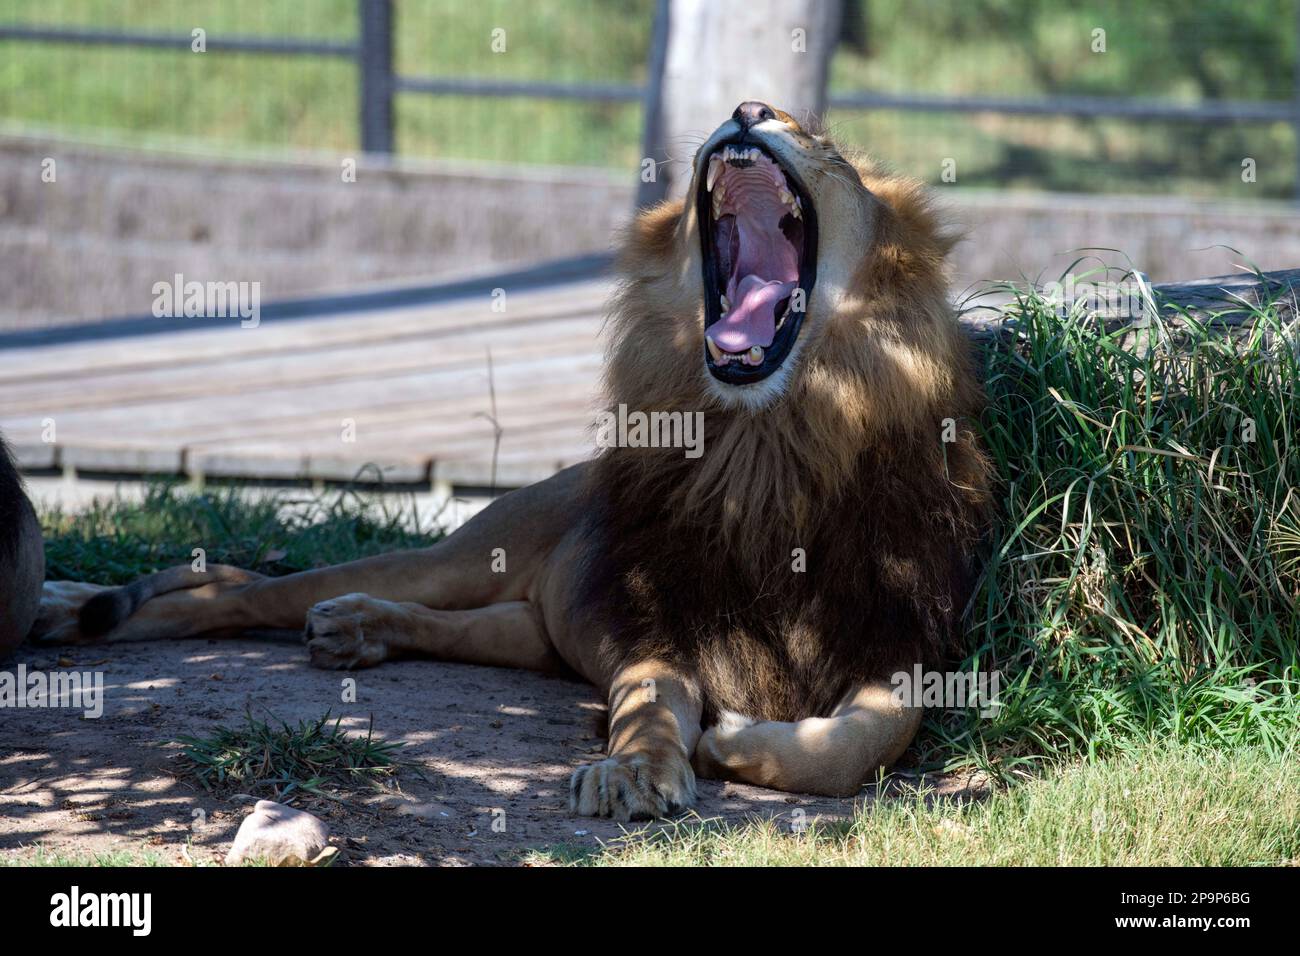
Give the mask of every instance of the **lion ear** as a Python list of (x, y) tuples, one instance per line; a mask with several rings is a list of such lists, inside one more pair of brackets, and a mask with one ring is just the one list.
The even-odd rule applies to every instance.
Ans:
[(626, 229), (618, 258), (618, 270), (627, 275), (635, 275), (647, 272), (647, 267), (672, 255), (676, 232), (684, 210), (684, 200), (677, 199), (660, 202), (641, 211)]

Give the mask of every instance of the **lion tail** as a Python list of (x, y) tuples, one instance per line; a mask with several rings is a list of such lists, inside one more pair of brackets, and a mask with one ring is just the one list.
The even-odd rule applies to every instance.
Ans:
[(153, 597), (173, 591), (192, 588), (212, 583), (244, 584), (260, 579), (263, 575), (224, 565), (209, 565), (205, 571), (195, 571), (191, 566), (185, 565), (168, 569), (142, 578), (128, 585), (96, 594), (83, 605), (79, 613), (80, 632), (86, 636), (99, 636), (107, 633), (131, 616), (140, 606)]

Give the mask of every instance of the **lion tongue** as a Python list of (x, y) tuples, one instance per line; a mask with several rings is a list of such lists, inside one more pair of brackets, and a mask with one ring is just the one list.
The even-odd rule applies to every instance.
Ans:
[(776, 321), (775, 310), (778, 303), (789, 295), (797, 283), (792, 281), (767, 280), (752, 274), (742, 279), (731, 292), (732, 307), (722, 318), (707, 329), (706, 333), (720, 349), (734, 353), (745, 352), (755, 345), (766, 349), (773, 342)]

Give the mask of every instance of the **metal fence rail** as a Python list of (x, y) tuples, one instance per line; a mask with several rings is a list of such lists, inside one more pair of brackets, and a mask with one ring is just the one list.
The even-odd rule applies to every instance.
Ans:
[[(529, 81), (507, 81), (399, 75), (393, 68), (393, 0), (357, 0), (359, 27), (356, 41), (339, 41), (322, 39), (207, 35), (205, 42), (208, 51), (294, 56), (338, 57), (355, 60), (359, 76), (359, 114), (360, 146), (364, 152), (386, 154), (395, 152), (393, 97), (399, 93), (493, 97), (526, 97), (560, 100), (643, 103), (647, 141), (642, 155), (652, 156), (655, 132), (658, 128), (659, 91), (667, 41), (669, 0), (658, 0), (648, 63), (648, 81), (644, 86), (612, 84), (569, 84)], [(0, 40), (190, 50), (192, 36), (90, 29), (35, 27), (0, 24)], [(638, 199), (642, 204), (660, 198), (661, 183), (643, 183)]]

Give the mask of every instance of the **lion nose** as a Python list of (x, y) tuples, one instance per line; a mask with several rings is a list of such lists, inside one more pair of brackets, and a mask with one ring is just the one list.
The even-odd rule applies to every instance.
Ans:
[(765, 103), (750, 100), (743, 102), (738, 106), (733, 114), (733, 118), (739, 123), (742, 133), (746, 132), (753, 126), (766, 120), (775, 118), (775, 111)]

